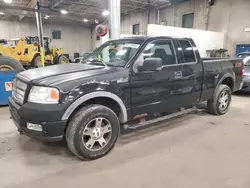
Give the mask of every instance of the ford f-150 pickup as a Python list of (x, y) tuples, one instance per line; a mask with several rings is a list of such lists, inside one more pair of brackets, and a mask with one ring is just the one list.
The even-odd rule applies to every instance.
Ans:
[(134, 37), (108, 41), (83, 58), (79, 63), (60, 65), (56, 65), (24, 71), (16, 75), (13, 85), (13, 92), (9, 100), (9, 107), (12, 118), (19, 132), (36, 139), (55, 140), (65, 139), (71, 152), (81, 159), (94, 159), (104, 156), (113, 148), (119, 136), (121, 125), (128, 124), (138, 118), (146, 119), (161, 114), (165, 114), (181, 107), (187, 107), (207, 100), (208, 112), (217, 115), (223, 115), (228, 111), (231, 100), (231, 93), (241, 89), (243, 81), (244, 65), (241, 59), (202, 59), (195, 44), (192, 39), (184, 38), (156, 37)]

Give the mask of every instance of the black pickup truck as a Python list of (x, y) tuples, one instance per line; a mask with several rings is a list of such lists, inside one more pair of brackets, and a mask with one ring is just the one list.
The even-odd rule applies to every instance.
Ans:
[(138, 118), (152, 118), (181, 107), (187, 107), (207, 100), (208, 112), (217, 115), (222, 115), (228, 111), (231, 100), (231, 92), (241, 89), (244, 66), (241, 59), (202, 59), (192, 39), (184, 38), (156, 37), (134, 37), (110, 41), (102, 45), (76, 64), (57, 65), (24, 71), (16, 75), (13, 86), (13, 93), (9, 100), (9, 107), (12, 118), (19, 131), (33, 138), (49, 140), (61, 140), (65, 138), (70, 151), (81, 159), (94, 159), (105, 155), (112, 149), (118, 138), (121, 125), (128, 124)]

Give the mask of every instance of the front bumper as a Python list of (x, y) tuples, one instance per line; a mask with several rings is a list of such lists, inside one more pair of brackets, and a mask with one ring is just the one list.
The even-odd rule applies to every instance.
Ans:
[[(60, 120), (59, 116), (64, 112), (64, 108), (60, 106), (56, 108), (59, 110), (58, 111), (54, 111), (55, 116), (53, 116), (53, 112), (50, 111), (51, 110), (50, 106), (47, 112), (43, 105), (42, 107), (43, 109), (39, 108), (39, 104), (30, 104), (26, 103), (26, 104), (21, 106), (19, 105), (10, 97), (9, 100), (9, 109), (12, 119), (18, 130), (19, 131), (32, 138), (40, 139), (41, 140), (54, 141), (58, 141), (63, 139), (64, 134), (66, 125), (66, 121)], [(31, 123), (38, 124), (42, 126), (42, 131), (37, 131), (31, 130), (27, 128), (27, 123)], [(32, 111), (33, 105), (37, 105), (37, 108)], [(48, 118), (48, 111), (49, 112), (50, 112), (50, 116)], [(49, 119), (53, 119), (53, 121), (48, 121)], [(56, 121), (57, 117), (58, 115), (58, 121)], [(49, 118), (51, 116), (53, 118)], [(33, 114), (36, 113), (35, 115)]]

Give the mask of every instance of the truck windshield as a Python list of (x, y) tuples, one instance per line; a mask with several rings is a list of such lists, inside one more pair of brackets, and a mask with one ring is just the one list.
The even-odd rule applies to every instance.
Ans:
[(143, 40), (128, 40), (122, 39), (120, 40), (116, 40), (107, 42), (102, 45), (96, 49), (91, 53), (87, 54), (80, 62), (80, 63), (85, 64), (100, 65), (118, 67), (124, 67), (137, 51), (143, 42)]

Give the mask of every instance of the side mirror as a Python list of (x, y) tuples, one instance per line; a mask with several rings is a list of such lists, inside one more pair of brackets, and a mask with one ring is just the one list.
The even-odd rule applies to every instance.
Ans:
[(162, 59), (160, 58), (146, 58), (143, 63), (143, 65), (138, 67), (138, 72), (142, 72), (155, 71), (160, 71), (162, 68)]

